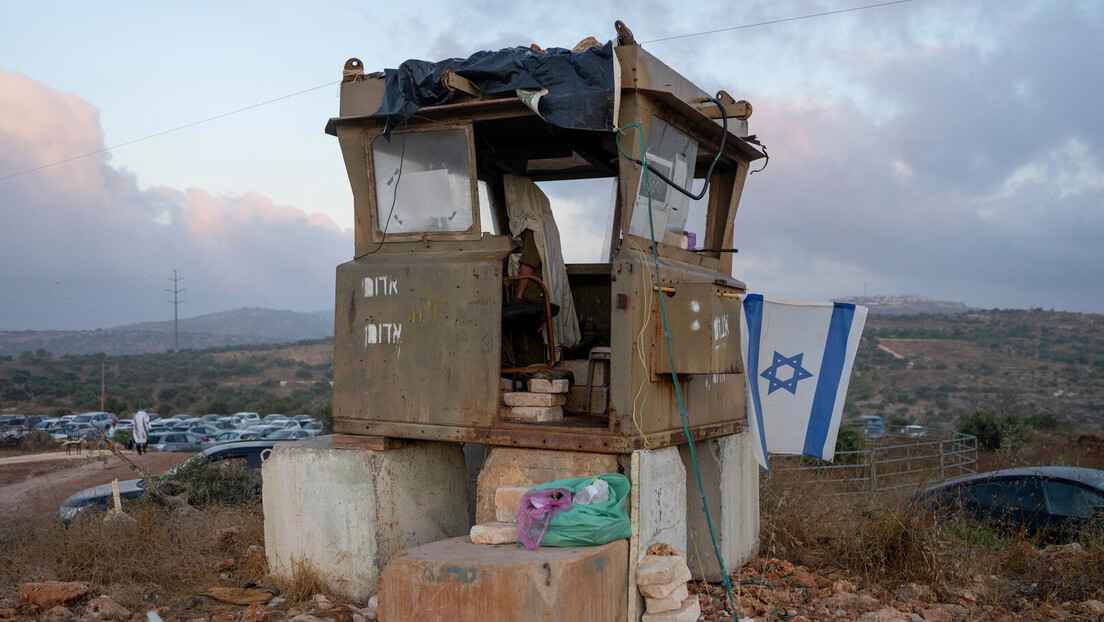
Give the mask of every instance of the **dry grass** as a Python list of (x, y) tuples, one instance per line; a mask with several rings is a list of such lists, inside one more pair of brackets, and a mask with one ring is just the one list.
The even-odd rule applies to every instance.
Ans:
[[(67, 527), (54, 522), (30, 521), (8, 525), (0, 533), (0, 591), (13, 591), (21, 582), (47, 579), (85, 582), (95, 589), (106, 591), (121, 585), (157, 584), (169, 593), (184, 593), (216, 585), (237, 585), (239, 581), (259, 581), (267, 578), (263, 552), (249, 549), (251, 545), (263, 546), (263, 520), (259, 503), (233, 508), (212, 508), (202, 512), (177, 513), (149, 502), (136, 502), (123, 506), (133, 519), (105, 522), (97, 515), (84, 516)], [(235, 560), (228, 579), (220, 579), (218, 567), (229, 559)], [(233, 528), (222, 537), (217, 534)]]
[(1068, 600), (1077, 601), (1104, 596), (1104, 536), (1084, 535), (1079, 543), (1065, 547), (1047, 546), (1023, 534), (1001, 534), (941, 520), (915, 506), (909, 494), (838, 496), (831, 493), (830, 485), (801, 483), (779, 472), (764, 479), (761, 489), (761, 556), (774, 557), (825, 571), (838, 570), (860, 580), (866, 587), (892, 589), (903, 584), (916, 583), (931, 587), (936, 597), (947, 601), (962, 597), (1000, 606), (1024, 599), (1034, 603), (1056, 603)]

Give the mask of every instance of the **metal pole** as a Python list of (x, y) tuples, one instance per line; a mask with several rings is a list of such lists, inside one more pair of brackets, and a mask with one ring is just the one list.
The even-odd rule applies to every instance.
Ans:
[(173, 299), (169, 301), (174, 307), (174, 352), (179, 350), (178, 335), (178, 306), (184, 302), (179, 300), (179, 294), (187, 291), (178, 287), (179, 281), (185, 280), (177, 275), (177, 270), (174, 269), (173, 276), (168, 279), (173, 282), (173, 288), (165, 290), (174, 295)]

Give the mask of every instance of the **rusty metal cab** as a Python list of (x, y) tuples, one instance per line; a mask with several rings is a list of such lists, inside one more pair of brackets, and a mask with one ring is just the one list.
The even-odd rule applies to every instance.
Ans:
[[(745, 135), (750, 106), (720, 93), (714, 99), (639, 46), (620, 22), (612, 48), (612, 79), (608, 101), (609, 129), (578, 129), (553, 126), (516, 92), (486, 93), (456, 73), (445, 72), (440, 81), (450, 91), (446, 102), (420, 108), (400, 127), (387, 127), (388, 115), (379, 113), (387, 82), (383, 74), (365, 74), (359, 59), (346, 62), (338, 117), (331, 119), (326, 131), (338, 137), (352, 187), (355, 213), (355, 258), (337, 268), (334, 358), (334, 430), (346, 434), (483, 443), (494, 445), (620, 453), (686, 443), (674, 388), (679, 382), (694, 440), (739, 432), (746, 412), (739, 338), (739, 295), (746, 287), (731, 275), (734, 219), (750, 163), (764, 155)], [(503, 281), (509, 256), (519, 245), (506, 228), (503, 177), (524, 176), (536, 182), (596, 178), (615, 179), (608, 231), (609, 252), (605, 262), (565, 266), (579, 320), (609, 336), (608, 403), (596, 413), (566, 413), (561, 422), (519, 423), (501, 417)], [(706, 198), (695, 204), (700, 231), (688, 236), (669, 205), (659, 204), (640, 167), (642, 141), (647, 159), (700, 188), (715, 156)], [(663, 295), (675, 351), (672, 376), (659, 297)], [(730, 127), (722, 145), (722, 113)], [(587, 352), (568, 352), (568, 358), (587, 358)], [(658, 260), (652, 256), (652, 228)]]

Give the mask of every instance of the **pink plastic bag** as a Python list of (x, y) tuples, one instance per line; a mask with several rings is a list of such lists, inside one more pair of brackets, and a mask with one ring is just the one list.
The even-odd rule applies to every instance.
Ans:
[(572, 503), (572, 494), (569, 490), (562, 488), (549, 488), (527, 491), (520, 500), (516, 515), (518, 527), (518, 539), (528, 550), (534, 550), (538, 548), (552, 516), (557, 512), (570, 510)]

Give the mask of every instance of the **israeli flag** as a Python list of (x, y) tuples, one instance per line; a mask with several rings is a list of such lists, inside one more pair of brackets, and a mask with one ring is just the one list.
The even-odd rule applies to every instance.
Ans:
[(855, 355), (867, 314), (867, 307), (852, 304), (763, 298), (756, 293), (744, 296), (741, 324), (742, 351), (746, 377), (749, 420), (756, 457), (763, 467), (769, 469), (768, 453), (816, 456), (828, 461), (833, 459), (836, 440)]

